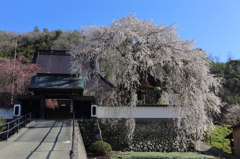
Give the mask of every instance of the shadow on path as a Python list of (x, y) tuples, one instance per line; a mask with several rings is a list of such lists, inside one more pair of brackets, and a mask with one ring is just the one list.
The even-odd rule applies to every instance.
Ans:
[(214, 156), (215, 157), (220, 157), (222, 159), (239, 159), (239, 158), (230, 154), (228, 154), (218, 149), (211, 147), (204, 142), (200, 142), (200, 145), (198, 149), (197, 147), (197, 150), (205, 154)]
[[(32, 155), (33, 153), (37, 151), (37, 150), (42, 144), (46, 138), (53, 128), (57, 121), (55, 121), (54, 124), (53, 124), (48, 132), (44, 137), (37, 147), (28, 155), (26, 159), (29, 159)], [(35, 128), (37, 127), (33, 127), (31, 128)], [(41, 128), (45, 128), (47, 127), (43, 127)], [(39, 128), (38, 126), (37, 128)], [(49, 156), (49, 155), (48, 154), (48, 156)]]

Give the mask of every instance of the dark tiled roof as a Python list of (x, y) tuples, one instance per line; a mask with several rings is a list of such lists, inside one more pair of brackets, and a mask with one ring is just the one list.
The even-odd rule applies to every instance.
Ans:
[(116, 87), (110, 82), (99, 74), (98, 75), (102, 81), (103, 81), (112, 88)]
[(61, 74), (65, 73), (70, 74), (69, 65), (71, 60), (70, 51), (65, 51), (47, 50), (37, 50), (39, 51), (35, 52), (32, 62), (37, 64), (42, 68), (41, 73), (61, 73)]
[(95, 101), (96, 99), (92, 96), (73, 96), (73, 99), (76, 101)]
[(240, 126), (240, 122), (236, 124), (229, 128), (231, 128), (239, 127)]
[(32, 77), (31, 83), (29, 87), (30, 91), (32, 89), (38, 89), (42, 88), (47, 89), (84, 89), (84, 79), (81, 77), (75, 77), (67, 75), (66, 76), (62, 75), (63, 76), (51, 74), (47, 75), (46, 74), (42, 75), (38, 74), (37, 76)]
[(151, 76), (157, 80), (162, 83), (167, 81), (159, 77), (152, 73), (148, 73), (149, 76)]
[(19, 95), (17, 98), (17, 100), (40, 100), (41, 97), (40, 96), (28, 95)]
[(161, 88), (165, 86), (167, 83), (167, 81), (151, 73), (148, 73), (148, 79), (147, 77), (148, 81), (149, 83), (150, 81), (151, 86), (159, 87), (160, 85)]

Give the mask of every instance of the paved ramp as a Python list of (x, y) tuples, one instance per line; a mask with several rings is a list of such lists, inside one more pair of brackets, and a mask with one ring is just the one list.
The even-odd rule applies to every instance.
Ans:
[[(33, 124), (23, 133), (19, 136), (13, 141), (9, 140), (7, 143), (6, 141), (0, 142), (0, 159), (46, 159), (44, 158), (51, 159), (68, 159), (70, 158), (69, 154), (71, 149), (72, 121), (70, 120), (38, 120)], [(76, 153), (75, 158), (78, 158), (78, 155)]]
[(202, 152), (207, 155), (211, 155), (217, 158), (218, 157), (220, 157), (222, 159), (239, 159), (239, 158), (230, 154), (228, 154), (222, 151), (215, 148), (211, 147), (204, 142), (199, 142), (199, 147), (196, 148), (197, 150)]

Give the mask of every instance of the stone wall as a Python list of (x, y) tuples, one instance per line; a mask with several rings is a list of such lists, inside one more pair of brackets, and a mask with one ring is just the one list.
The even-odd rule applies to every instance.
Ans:
[[(114, 125), (108, 122), (103, 122), (103, 120), (98, 119), (100, 128), (101, 130), (102, 140), (109, 143), (112, 146), (113, 150), (126, 151), (140, 151), (147, 152), (153, 151), (168, 152), (172, 152), (193, 151), (193, 145), (190, 140), (185, 140), (180, 143), (176, 140), (177, 136), (177, 130), (174, 126), (173, 121), (169, 119), (136, 119), (136, 125), (133, 138), (130, 142), (127, 137), (127, 133), (125, 125), (125, 120), (121, 120), (116, 124)], [(94, 125), (93, 121), (89, 120), (84, 122), (86, 124), (80, 124), (80, 127), (82, 134), (85, 146), (89, 147), (91, 143), (98, 140), (96, 137), (97, 135), (94, 130), (92, 131), (91, 125)], [(84, 133), (82, 129), (86, 129)], [(96, 132), (99, 133), (99, 131)]]
[(87, 159), (87, 155), (85, 147), (83, 141), (81, 134), (81, 130), (80, 132), (79, 127), (78, 128), (75, 121), (75, 128), (76, 126), (75, 132), (76, 138), (75, 142), (76, 146), (74, 147), (77, 147), (77, 153), (79, 154), (75, 155), (77, 154), (74, 155), (78, 156), (79, 159)]
[(98, 119), (81, 119), (77, 121), (79, 122), (78, 123), (80, 130), (82, 136), (83, 142), (85, 146), (86, 151), (89, 151), (90, 149), (91, 144), (95, 142), (101, 140), (102, 142), (101, 130), (99, 128)]

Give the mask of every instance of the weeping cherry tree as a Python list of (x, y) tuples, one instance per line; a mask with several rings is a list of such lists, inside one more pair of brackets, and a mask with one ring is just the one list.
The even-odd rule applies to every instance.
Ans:
[[(100, 62), (100, 69), (102, 72), (101, 63), (107, 63), (112, 73), (110, 81), (115, 87), (111, 89), (105, 89), (103, 85), (92, 89), (92, 94), (99, 98), (98, 105), (119, 106), (131, 108), (131, 112), (126, 122), (126, 126), (130, 138), (134, 131), (135, 123), (133, 116), (137, 100), (137, 91), (141, 84), (139, 81), (142, 79), (146, 79), (149, 73), (162, 78), (166, 76), (168, 84), (162, 95), (161, 100), (168, 104), (181, 108), (174, 112), (176, 119), (175, 123), (179, 130), (179, 139), (189, 133), (194, 134), (195, 139), (203, 139), (207, 126), (212, 125), (212, 116), (219, 113), (220, 109), (221, 101), (215, 94), (217, 93), (221, 83), (220, 79), (215, 78), (209, 71), (209, 66), (210, 62), (207, 57), (207, 53), (198, 48), (194, 48), (194, 42), (190, 40), (182, 41), (176, 32), (177, 27), (176, 25), (165, 27), (162, 25), (157, 25), (150, 21), (141, 20), (137, 19), (134, 14), (114, 21), (108, 26), (90, 26), (82, 28), (82, 37), (78, 45), (73, 51), (72, 56), (73, 60), (71, 66), (72, 73), (78, 73), (87, 80), (93, 80), (97, 81), (98, 77), (98, 70), (91, 66), (91, 61), (98, 59)], [(184, 111), (184, 120), (182, 117), (182, 111)]]

